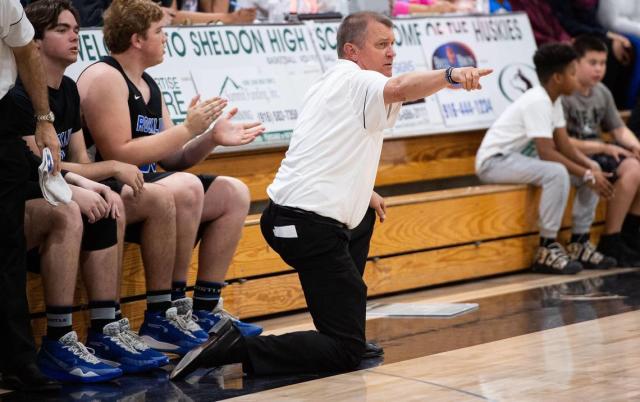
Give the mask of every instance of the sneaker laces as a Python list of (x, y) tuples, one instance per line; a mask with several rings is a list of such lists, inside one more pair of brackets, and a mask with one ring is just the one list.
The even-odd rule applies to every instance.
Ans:
[(119, 346), (131, 353), (136, 354), (140, 354), (139, 350), (134, 346), (127, 335), (123, 332), (120, 333), (116, 335), (110, 336), (111, 340), (113, 341)]
[(179, 315), (182, 319), (186, 322), (188, 330), (193, 332), (194, 331), (202, 330), (202, 329), (197, 322), (198, 321), (198, 317), (193, 314), (193, 310), (188, 310), (185, 314)]
[(138, 351), (144, 352), (150, 348), (139, 335), (135, 332), (131, 330), (128, 319), (123, 317), (119, 322), (122, 336), (126, 339), (131, 346)]
[(182, 317), (187, 324), (187, 329), (192, 332), (202, 330), (202, 328), (197, 324), (198, 317), (193, 314), (193, 310), (192, 308), (193, 304), (192, 299), (188, 298), (185, 298), (174, 301), (174, 306), (177, 308), (178, 316)]
[(178, 315), (176, 307), (171, 307), (173, 308), (168, 309), (166, 313), (166, 318), (169, 323), (182, 332), (190, 336), (196, 338), (189, 329), (189, 321), (186, 320), (183, 315)]
[(101, 362), (95, 355), (95, 350), (86, 346), (77, 340), (77, 337), (74, 338), (70, 337), (65, 339), (60, 339), (63, 344), (63, 348), (69, 351), (80, 358), (86, 362), (93, 364), (98, 364)]
[(221, 318), (228, 318), (235, 321), (239, 321), (238, 317), (233, 315), (223, 308), (223, 298), (220, 298), (217, 305), (216, 306), (213, 311), (213, 314), (218, 316)]

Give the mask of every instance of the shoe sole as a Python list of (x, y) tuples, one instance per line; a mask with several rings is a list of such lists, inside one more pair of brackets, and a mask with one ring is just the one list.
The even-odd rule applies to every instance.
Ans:
[(188, 352), (178, 363), (171, 373), (169, 378), (172, 380), (178, 380), (187, 376), (200, 367), (200, 364), (206, 360), (210, 353), (208, 353), (209, 349), (222, 348), (226, 350), (232, 347), (239, 339), (239, 335), (233, 338), (232, 325), (231, 320), (225, 320), (218, 323), (213, 327), (210, 333), (210, 337), (207, 341)]
[(101, 375), (94, 377), (82, 377), (69, 374), (64, 371), (51, 370), (42, 366), (41, 370), (44, 374), (51, 378), (61, 382), (68, 383), (91, 383), (106, 382), (122, 376), (123, 372), (122, 371), (113, 373), (108, 375)]

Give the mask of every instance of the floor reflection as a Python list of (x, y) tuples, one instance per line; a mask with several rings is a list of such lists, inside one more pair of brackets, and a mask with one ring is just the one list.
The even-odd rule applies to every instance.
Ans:
[[(385, 318), (368, 321), (367, 338), (378, 341), (385, 349), (384, 358), (363, 360), (360, 368), (369, 368), (452, 350), (617, 314), (638, 309), (640, 302), (640, 272), (622, 274), (586, 279), (579, 281), (485, 298), (464, 300), (480, 304), (479, 309), (453, 318)], [(83, 401), (162, 401), (166, 400), (195, 401), (219, 400), (324, 377), (329, 373), (264, 377), (256, 378), (243, 376), (239, 364), (218, 369), (198, 371), (185, 382), (174, 383), (168, 380), (168, 373), (171, 367), (143, 375), (124, 377), (110, 383), (88, 386), (66, 386), (60, 396), (48, 400)], [(14, 393), (1, 397), (2, 401), (34, 400), (34, 395)]]

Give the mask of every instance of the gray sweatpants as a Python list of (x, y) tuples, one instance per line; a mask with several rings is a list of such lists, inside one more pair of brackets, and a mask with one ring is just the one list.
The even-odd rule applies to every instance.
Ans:
[(572, 232), (579, 234), (588, 233), (594, 218), (599, 196), (579, 178), (570, 175), (564, 165), (558, 162), (546, 161), (513, 153), (505, 155), (496, 155), (484, 161), (476, 173), (482, 182), (497, 184), (530, 184), (542, 187), (542, 193), (539, 208), (539, 220), (540, 236), (547, 238), (556, 238), (562, 223), (562, 219), (569, 195), (570, 185), (576, 186), (577, 190), (572, 211)]

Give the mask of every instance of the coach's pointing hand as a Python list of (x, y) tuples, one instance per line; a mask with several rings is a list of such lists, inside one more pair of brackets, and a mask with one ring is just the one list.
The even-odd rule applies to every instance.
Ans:
[(481, 89), (480, 78), (487, 75), (491, 74), (493, 71), (493, 69), (484, 68), (466, 67), (462, 67), (460, 68), (454, 68), (451, 72), (451, 77), (453, 81), (459, 84), (462, 89), (469, 90)]

